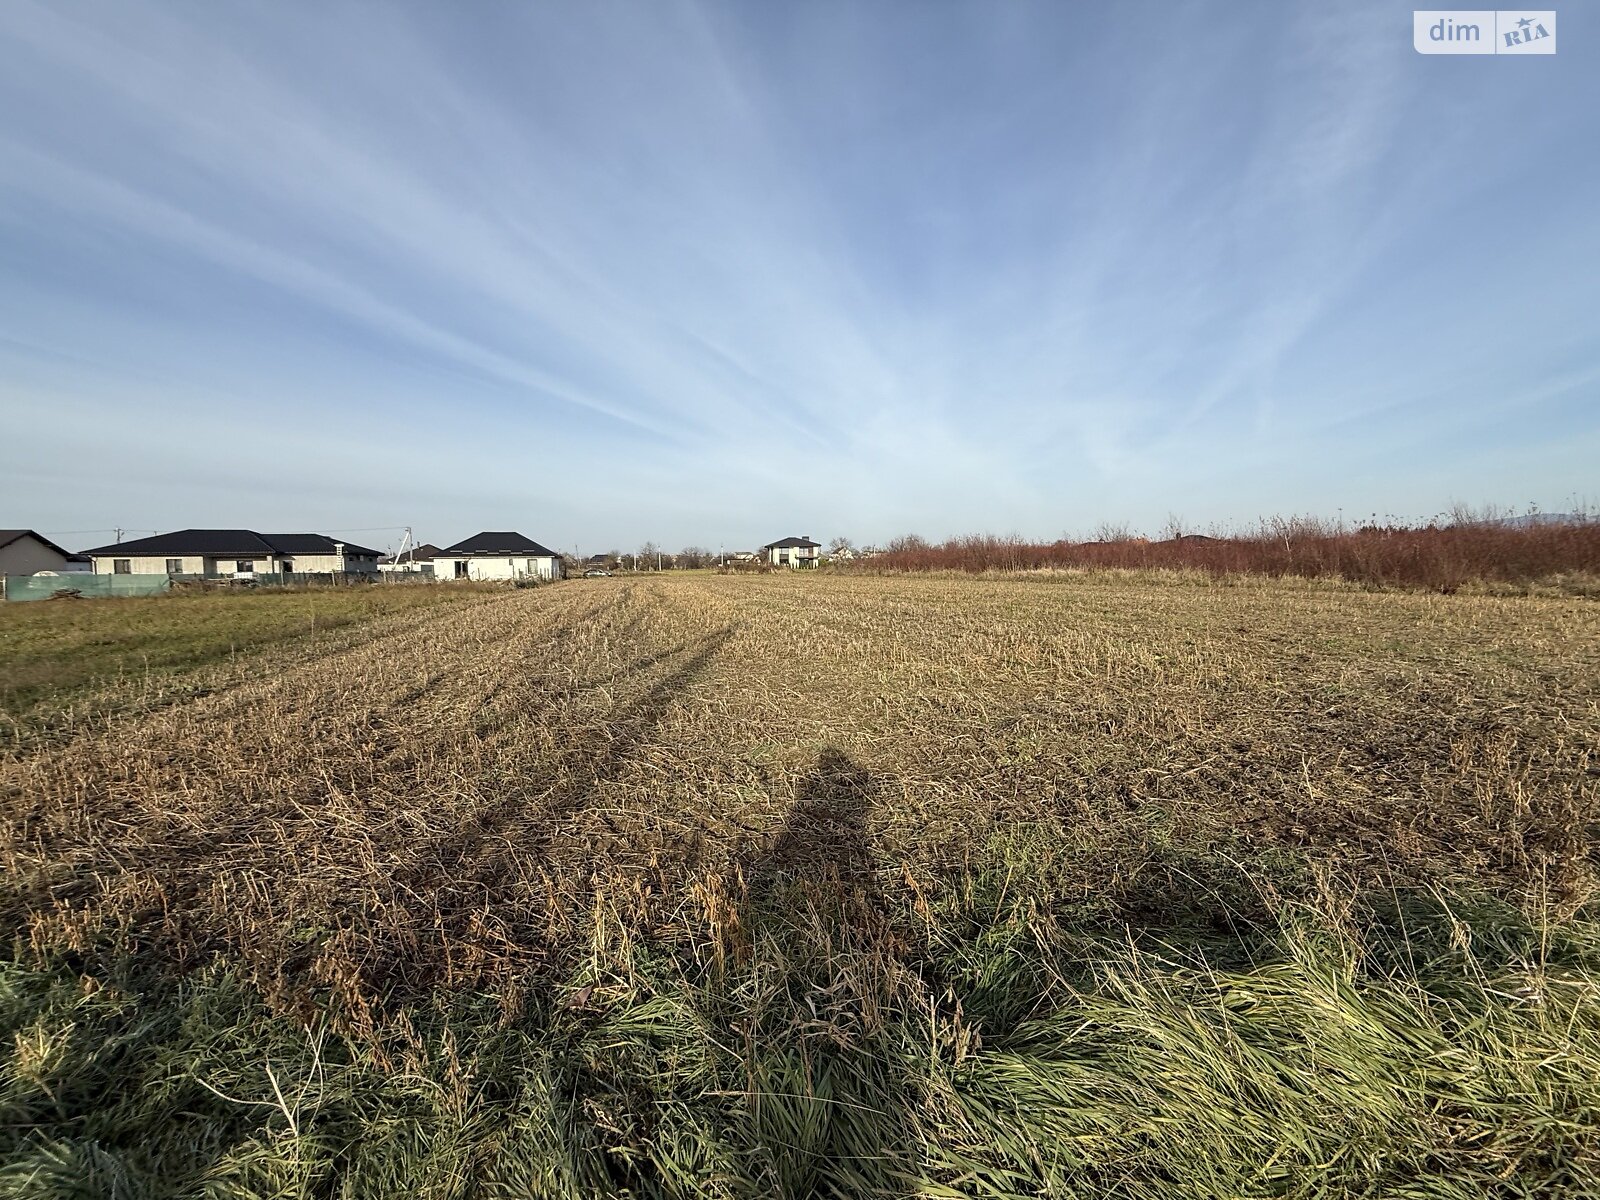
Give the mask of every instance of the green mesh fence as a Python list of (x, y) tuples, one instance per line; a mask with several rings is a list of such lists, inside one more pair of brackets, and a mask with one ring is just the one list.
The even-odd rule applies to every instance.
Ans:
[(166, 574), (112, 574), (67, 573), (51, 576), (4, 576), (4, 594), (7, 601), (44, 600), (63, 592), (75, 592), (85, 598), (146, 596), (164, 593), (172, 586), (172, 580)]

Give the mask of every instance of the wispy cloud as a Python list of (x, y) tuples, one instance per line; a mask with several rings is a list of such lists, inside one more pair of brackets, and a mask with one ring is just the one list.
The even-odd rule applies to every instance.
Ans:
[[(1132, 6), (1092, 16), (1049, 5), (886, 7), (647, 4), (479, 8), (332, 4), (294, 13), (254, 5), (37, 4), (19, 0), (0, 13), (0, 264), (0, 355), (16, 437), (4, 450), (17, 518), (66, 528), (111, 521), (133, 502), (156, 523), (436, 524), (439, 537), (503, 523), (555, 541), (753, 541), (780, 534), (995, 528), (1047, 534), (1109, 518), (1243, 518), (1253, 507), (1415, 507), (1419, 493), (1388, 470), (1384, 439), (1414, 447), (1419, 422), (1451, 435), (1418, 477), (1473, 499), (1582, 486), (1574, 478), (1488, 477), (1450, 438), (1495, 438), (1495, 387), (1515, 386), (1519, 424), (1564, 420), (1593, 335), (1558, 316), (1598, 300), (1595, 276), (1566, 270), (1563, 247), (1590, 247), (1597, 165), (1551, 149), (1593, 138), (1599, 107), (1582, 49), (1504, 72), (1494, 60), (1424, 60), (1410, 51), (1408, 25), (1383, 6)], [(1450, 252), (1511, 211), (1540, 220), (1541, 236), (1480, 251), (1470, 272)], [(23, 482), (64, 464), (125, 486), (68, 494)], [(261, 481), (215, 470), (219, 442), (262, 446)], [(1544, 336), (1550, 359), (1492, 373), (1494, 347)], [(1434, 341), (1429, 307), (1453, 323)], [(1308, 438), (1325, 460), (1306, 471)]]

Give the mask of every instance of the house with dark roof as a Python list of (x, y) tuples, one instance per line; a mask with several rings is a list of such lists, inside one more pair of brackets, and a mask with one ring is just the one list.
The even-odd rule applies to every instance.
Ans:
[(787, 537), (761, 547), (761, 556), (772, 565), (794, 568), (811, 568), (817, 566), (821, 545), (807, 536)]
[(379, 551), (319, 534), (264, 534), (248, 530), (188, 529), (99, 547), (84, 552), (92, 561), (96, 574), (159, 574), (185, 576), (250, 578), (260, 575), (303, 574), (376, 574)]
[(33, 530), (25, 529), (0, 530), (0, 575), (31, 575), (41, 572), (63, 573), (68, 572), (86, 572), (90, 569), (88, 560), (82, 556), (73, 554)]
[(563, 574), (562, 560), (559, 554), (517, 532), (494, 532), (484, 531), (463, 540), (439, 552), (433, 557), (434, 579), (439, 580), (463, 579), (480, 580), (560, 579)]

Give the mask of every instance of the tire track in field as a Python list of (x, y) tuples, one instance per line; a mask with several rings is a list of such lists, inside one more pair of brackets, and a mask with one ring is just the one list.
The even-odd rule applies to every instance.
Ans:
[[(257, 780), (231, 777), (235, 759), (290, 767), (319, 737), (338, 737), (386, 712), (407, 712), (424, 728), (437, 712), (476, 704), (475, 692), (493, 687), (492, 674), (444, 675), (418, 684), (416, 668), (396, 654), (397, 632), (214, 694), (195, 698), (9, 767), (0, 776), (24, 801), (33, 800), (36, 820), (69, 795), (93, 799), (102, 814), (114, 809), (118, 800), (155, 791), (184, 797), (191, 805), (201, 801), (219, 778), (252, 794)], [(503, 605), (404, 632), (411, 639), (420, 637), (422, 653), (448, 662), (491, 643), (502, 647), (527, 614)]]
[(636, 675), (650, 683), (611, 711), (604, 726), (588, 730), (558, 769), (509, 789), (497, 802), (476, 810), (470, 824), (411, 850), (408, 864), (382, 876), (392, 883), (372, 914), (386, 935), (364, 939), (369, 946), (407, 944), (408, 954), (369, 956), (362, 964), (362, 988), (470, 984), (525, 967), (549, 947), (556, 887), (552, 876), (566, 874), (568, 883), (597, 864), (592, 844), (571, 836), (575, 820), (606, 785), (621, 776), (658, 729), (667, 711), (704, 675), (737, 630), (730, 625), (637, 660), (620, 678)]
[(503, 602), (510, 597), (483, 595), (439, 605), (398, 611), (367, 620), (356, 620), (314, 630), (306, 637), (289, 635), (171, 675), (159, 676), (155, 682), (132, 674), (105, 680), (73, 700), (67, 708), (42, 719), (29, 716), (25, 732), (9, 717), (4, 722), (13, 727), (0, 751), (0, 764), (18, 761), (44, 750), (72, 745), (183, 705), (238, 695), (248, 698), (267, 672), (297, 671), (311, 663), (326, 662), (358, 651), (368, 643), (423, 628), (448, 616)]
[[(266, 974), (284, 978), (318, 957), (319, 938), (330, 932), (365, 943), (342, 962), (369, 962), (370, 973), (421, 979), (435, 972), (439, 956), (417, 924), (449, 930), (503, 870), (526, 880), (540, 835), (620, 767), (726, 642), (727, 632), (670, 640), (683, 629), (658, 592), (628, 587), (611, 596), (560, 589), (521, 596), (402, 631), (233, 692), (185, 704), (0, 772), (6, 794), (20, 801), (0, 827), (0, 850), (12, 881), (0, 915), (13, 928), (118, 926), (179, 959), (230, 943)], [(525, 847), (507, 860), (496, 849), (508, 843)]]
[[(231, 830), (267, 821), (285, 827), (319, 813), (337, 823), (341, 807), (359, 809), (382, 798), (385, 789), (470, 730), (481, 739), (486, 716), (497, 709), (486, 701), (513, 654), (535, 641), (548, 651), (604, 606), (559, 605), (549, 627), (530, 621), (532, 605), (512, 600), (405, 631), (410, 649), (447, 666), (466, 656), (482, 665), (475, 672), (443, 672), (417, 696), (415, 667), (400, 660), (395, 636), (385, 637), (218, 696), (204, 698), (9, 767), (0, 775), (9, 804), (3, 845), (14, 877), (29, 874), (23, 855), (81, 876), (78, 866), (133, 870), (152, 860), (190, 862), (210, 849), (230, 851)], [(381, 747), (386, 734), (396, 745)]]

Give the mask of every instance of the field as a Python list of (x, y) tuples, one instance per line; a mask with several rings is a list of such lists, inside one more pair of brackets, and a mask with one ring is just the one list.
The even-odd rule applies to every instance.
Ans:
[(49, 729), (67, 728), (116, 708), (149, 704), (182, 677), (195, 684), (194, 669), (281, 642), (315, 643), (318, 635), (382, 616), (470, 598), (475, 589), (387, 586), (383, 587), (277, 589), (247, 592), (71, 602), (36, 602), (0, 605), (0, 746), (26, 743)]
[[(1600, 607), (1588, 598), (1376, 593), (1320, 582), (1103, 572), (1047, 580), (692, 574), (588, 580), (397, 611), (323, 635), (272, 638), (142, 693), (98, 669), (63, 679), (80, 719), (28, 727), (1, 763), (0, 1196), (1524, 1196), (1600, 1194), (1600, 945), (1591, 844), (1600, 780)], [(42, 640), (88, 605), (33, 604)], [(248, 596), (215, 610), (216, 629), (263, 620)]]

